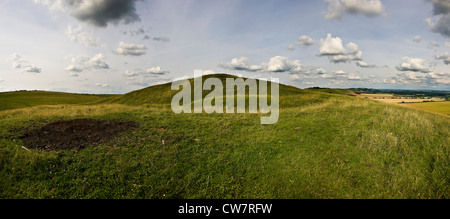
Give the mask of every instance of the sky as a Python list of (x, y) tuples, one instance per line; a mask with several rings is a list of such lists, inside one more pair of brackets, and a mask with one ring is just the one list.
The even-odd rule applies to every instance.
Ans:
[(251, 78), (278, 78), (281, 83), (303, 88), (311, 87), (401, 89), (421, 89), (450, 90), (450, 0), (1, 0), (0, 8), (0, 91), (27, 90), (42, 90), (81, 93), (108, 93), (121, 94), (153, 85), (192, 77), (195, 69), (202, 69), (205, 74), (224, 73)]

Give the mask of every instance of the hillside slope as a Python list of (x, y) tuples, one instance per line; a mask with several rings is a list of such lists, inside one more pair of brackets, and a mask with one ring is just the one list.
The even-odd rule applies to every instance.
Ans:
[[(118, 96), (102, 101), (100, 103), (115, 103), (131, 105), (142, 105), (146, 104), (170, 107), (171, 101), (174, 95), (180, 91), (178, 90), (171, 90), (171, 83), (164, 83), (166, 84), (157, 85), (149, 87)], [(280, 102), (284, 101), (284, 106), (289, 105), (289, 97), (293, 95), (304, 94), (308, 94), (317, 93), (314, 91), (310, 91), (304, 90), (291, 86), (279, 84), (279, 90)], [(226, 78), (238, 78), (234, 75), (222, 74), (215, 74), (213, 75), (205, 75), (201, 78), (203, 82), (209, 78), (216, 78), (220, 79), (222, 83), (224, 88), (223, 92), (225, 95), (226, 89)], [(194, 96), (193, 94), (194, 78), (189, 79), (191, 86), (191, 94), (192, 100)], [(205, 97), (205, 96), (212, 91), (204, 90), (201, 96)], [(271, 86), (269, 82), (267, 87), (269, 94)], [(246, 93), (248, 94), (248, 87), (246, 88)], [(259, 84), (259, 80), (256, 80), (257, 84)], [(247, 96), (246, 100), (248, 100), (248, 95)], [(225, 98), (224, 101), (225, 104)]]
[[(7, 198), (232, 198), (450, 198), (450, 118), (418, 110), (330, 92), (297, 89), (289, 86), (280, 85), (280, 113), (278, 122), (271, 125), (260, 125), (261, 114), (240, 113), (186, 114), (174, 114), (170, 108), (170, 101), (175, 91), (171, 91), (169, 84), (147, 88), (109, 99), (102, 104), (58, 106), (44, 106), (0, 112), (0, 197)], [(88, 118), (106, 120), (127, 120), (139, 123), (139, 128), (124, 134), (108, 143), (91, 146), (79, 151), (40, 151), (23, 149), (21, 131), (64, 119)]]
[(59, 92), (37, 91), (16, 91), (14, 92), (6, 92), (0, 93), (0, 111), (4, 110), (30, 107), (44, 105), (72, 104), (82, 104), (99, 101), (111, 97), (115, 95), (99, 95), (77, 94)]

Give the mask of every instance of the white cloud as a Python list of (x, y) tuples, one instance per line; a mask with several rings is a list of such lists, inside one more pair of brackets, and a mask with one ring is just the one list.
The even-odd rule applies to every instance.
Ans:
[(248, 65), (248, 57), (239, 57), (233, 58), (230, 62), (226, 63), (220, 62), (219, 67), (228, 69), (233, 70), (240, 70), (256, 72), (256, 71), (267, 72), (284, 72), (299, 73), (302, 68), (299, 60), (290, 60), (286, 57), (280, 56), (276, 56), (269, 59), (269, 63), (262, 63), (259, 65)]
[(271, 58), (267, 64), (263, 64), (263, 68), (265, 71), (272, 72), (300, 72), (301, 70), (301, 65), (299, 60), (290, 60), (286, 57), (278, 56), (276, 56)]
[(417, 43), (420, 43), (422, 39), (422, 37), (418, 35), (417, 35), (413, 37), (413, 41)]
[(328, 10), (325, 15), (325, 18), (330, 19), (336, 19), (341, 20), (344, 13), (351, 14), (359, 14), (363, 15), (367, 17), (372, 17), (381, 15), (385, 15), (384, 10), (385, 10), (384, 6), (380, 0), (327, 0), (328, 4), (329, 2)]
[(298, 45), (304, 46), (304, 47), (313, 45), (315, 42), (311, 37), (304, 35), (299, 37), (297, 42), (295, 43)]
[(246, 62), (248, 62), (248, 58), (246, 57), (235, 57), (237, 58), (232, 58), (232, 60), (231, 61), (227, 63), (222, 63), (222, 61), (219, 65), (219, 67), (228, 69), (233, 70), (255, 71), (259, 71), (263, 69), (262, 68), (261, 66), (254, 65), (250, 65)]
[(12, 62), (12, 68), (15, 69), (21, 69), (21, 72), (24, 73), (41, 73), (42, 69), (37, 67), (33, 64), (29, 64), (29, 61), (27, 60), (22, 59), (22, 57), (16, 53), (13, 53), (8, 60)]
[(333, 34), (327, 34), (327, 38), (325, 39), (321, 39), (319, 43), (319, 56), (338, 55), (342, 55), (346, 53), (346, 51), (342, 43), (342, 39), (338, 37), (333, 38), (332, 35)]
[(70, 56), (65, 58), (70, 58), (71, 62), (69, 66), (64, 69), (69, 72), (71, 76), (78, 76), (78, 73), (85, 71), (96, 70), (109, 69), (109, 65), (104, 61), (104, 56), (102, 53), (98, 53), (100, 54), (97, 54), (92, 57), (82, 55), (80, 56)]
[(425, 59), (417, 58), (406, 57), (402, 57), (401, 60), (404, 61), (397, 66), (396, 65), (396, 69), (400, 71), (409, 71), (427, 73), (431, 71), (431, 70), (425, 67), (424, 64), (426, 61)]
[(12, 61), (12, 68), (14, 69), (18, 69), (22, 67), (22, 63), (27, 62), (27, 61), (21, 59), (21, 56), (16, 53), (15, 53), (10, 56), (9, 61)]
[(132, 71), (127, 70), (124, 72), (124, 76), (129, 77), (134, 77), (139, 75), (139, 73)]
[(66, 71), (73, 72), (74, 74), (75, 77), (75, 73), (80, 72), (84, 71), (83, 70), (83, 69), (79, 67), (72, 64), (65, 68)]
[(350, 74), (348, 74), (347, 78), (350, 80), (362, 80), (362, 78), (358, 75), (356, 75), (352, 73)]
[(86, 64), (94, 69), (109, 69), (109, 65), (105, 63), (104, 59), (104, 55), (101, 53), (95, 55), (86, 62)]
[(337, 77), (327, 74), (321, 74), (320, 77), (323, 78), (335, 78)]
[(295, 49), (294, 45), (290, 44), (292, 45), (290, 45), (286, 48), (290, 51), (294, 51)]
[(299, 75), (295, 74), (291, 74), (293, 75), (290, 75), (290, 79), (294, 81), (299, 81), (300, 79)]
[(153, 67), (146, 70), (145, 73), (150, 74), (162, 75), (165, 74), (169, 73), (169, 71), (165, 71), (159, 66), (155, 66), (157, 67)]
[(327, 39), (321, 39), (319, 43), (319, 56), (327, 56), (332, 62), (336, 63), (354, 61), (362, 61), (362, 53), (359, 48), (355, 43), (351, 42), (346, 45), (349, 52), (345, 49), (342, 43), (342, 39), (338, 37), (334, 37), (333, 38), (331, 34), (327, 34)]
[(41, 73), (41, 71), (42, 69), (37, 67), (33, 65), (28, 65), (20, 72), (25, 73)]
[(363, 61), (356, 61), (356, 63), (355, 61), (356, 65), (362, 68), (375, 68), (376, 66), (377, 65), (372, 65), (367, 63)]
[(100, 45), (99, 40), (100, 42), (99, 38), (95, 37), (94, 34), (86, 32), (83, 32), (82, 28), (80, 25), (76, 28), (74, 28), (70, 25), (69, 25), (66, 30), (66, 34), (72, 42), (74, 42), (87, 46), (97, 47)]
[(122, 55), (140, 56), (145, 54), (145, 51), (148, 49), (143, 45), (145, 44), (130, 44), (122, 42), (119, 43), (119, 48), (114, 51), (115, 54)]

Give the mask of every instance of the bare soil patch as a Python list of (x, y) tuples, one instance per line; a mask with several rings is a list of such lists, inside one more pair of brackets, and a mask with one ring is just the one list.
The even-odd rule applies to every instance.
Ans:
[(67, 120), (51, 123), (41, 128), (30, 130), (23, 135), (22, 140), (27, 148), (50, 151), (53, 150), (79, 150), (91, 145), (105, 143), (109, 142), (122, 133), (131, 130), (138, 128), (140, 124), (129, 121), (105, 121), (90, 119), (77, 119), (75, 120)]

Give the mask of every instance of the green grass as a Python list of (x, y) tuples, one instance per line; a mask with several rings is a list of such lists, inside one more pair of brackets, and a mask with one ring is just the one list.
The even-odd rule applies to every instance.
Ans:
[[(171, 98), (169, 85), (160, 85), (109, 99), (97, 105), (71, 105), (41, 106), (0, 112), (0, 198), (241, 198), (450, 198), (450, 164), (449, 148), (450, 136), (450, 118), (414, 109), (333, 93), (302, 90), (287, 86), (280, 86), (280, 120), (274, 125), (260, 125), (261, 114), (174, 114), (170, 108), (170, 101), (160, 97)], [(48, 152), (23, 149), (20, 137), (23, 130), (65, 118), (126, 119), (141, 123), (140, 128), (123, 134), (110, 143), (89, 147), (80, 151), (58, 151)], [(152, 104), (140, 105), (148, 101)]]
[(58, 92), (36, 91), (18, 91), (14, 92), (6, 92), (0, 93), (0, 111), (5, 110), (23, 108), (44, 105), (72, 104), (82, 104), (99, 101), (100, 101), (111, 97), (115, 95), (99, 95), (77, 94), (66, 93)]

